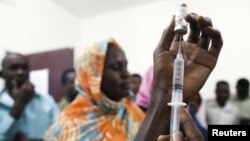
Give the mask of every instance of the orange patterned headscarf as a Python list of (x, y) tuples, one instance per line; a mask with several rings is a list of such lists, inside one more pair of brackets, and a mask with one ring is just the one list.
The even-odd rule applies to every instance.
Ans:
[(102, 75), (104, 67), (104, 63), (108, 44), (112, 44), (117, 47), (120, 48), (120, 47), (114, 39), (109, 39), (108, 41), (88, 46), (84, 49), (83, 53), (79, 59), (77, 63), (76, 69), (77, 77), (77, 83), (82, 90), (80, 95), (66, 108), (54, 124), (50, 128), (46, 134), (45, 139), (49, 141), (86, 141), (122, 141), (133, 140), (142, 121), (144, 117), (144, 113), (134, 104), (133, 100), (128, 97), (124, 98), (119, 102), (115, 102), (108, 98), (101, 92), (100, 88)]

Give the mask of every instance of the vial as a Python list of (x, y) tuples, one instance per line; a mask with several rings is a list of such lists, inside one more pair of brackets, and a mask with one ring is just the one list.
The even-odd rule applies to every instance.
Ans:
[(187, 6), (184, 4), (182, 4), (182, 5), (178, 7), (175, 15), (175, 26), (174, 31), (175, 33), (183, 35), (187, 33), (187, 28), (188, 24), (184, 18), (185, 14), (186, 16), (187, 10)]

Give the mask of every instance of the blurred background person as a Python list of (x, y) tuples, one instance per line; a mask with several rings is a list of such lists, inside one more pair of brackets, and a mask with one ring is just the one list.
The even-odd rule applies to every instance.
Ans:
[(202, 134), (205, 140), (207, 141), (208, 139), (208, 132), (205, 127), (201, 124), (201, 120), (197, 115), (197, 114), (199, 111), (202, 103), (202, 99), (200, 93), (198, 93), (194, 95), (191, 99), (188, 104), (188, 110), (195, 124), (198, 128)]
[(57, 106), (53, 98), (49, 94), (43, 95), (35, 92), (33, 84), (29, 80), (29, 64), (28, 59), (24, 56), (20, 54), (14, 53), (8, 53), (2, 62), (2, 69), (0, 73), (1, 77), (5, 80), (5, 85), (4, 89), (0, 90), (0, 141), (21, 140), (42, 140), (45, 132), (52, 122), (58, 117), (59, 111)]
[(68, 69), (66, 69), (63, 73), (61, 77), (61, 81), (65, 94), (63, 98), (62, 96), (62, 98), (58, 105), (61, 111), (67, 106), (74, 100), (78, 93), (79, 92), (75, 89), (74, 84), (74, 82), (76, 77), (75, 70), (72, 68)]
[(153, 74), (153, 66), (151, 66), (144, 75), (142, 79), (142, 81), (138, 92), (136, 96), (136, 104), (145, 112), (146, 112), (148, 107), (151, 95), (152, 90)]
[(236, 89), (237, 91), (236, 96), (231, 99), (231, 100), (237, 107), (239, 111), (240, 117), (240, 124), (250, 124), (250, 105), (249, 88), (249, 82), (246, 78), (242, 78), (237, 81)]
[(239, 119), (238, 115), (239, 113), (237, 108), (233, 103), (229, 101), (230, 93), (229, 85), (228, 82), (224, 81), (218, 81), (216, 85), (215, 94), (216, 94), (216, 98), (214, 99), (208, 100), (206, 104), (206, 114), (207, 124), (210, 125), (226, 125), (237, 124), (239, 123)]
[(134, 94), (135, 95), (136, 95), (139, 89), (141, 82), (141, 76), (140, 75), (135, 73), (136, 74), (131, 74), (130, 77), (130, 87)]

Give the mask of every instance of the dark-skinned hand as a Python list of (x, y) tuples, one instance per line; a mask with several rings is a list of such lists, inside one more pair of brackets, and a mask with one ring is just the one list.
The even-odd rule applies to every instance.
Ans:
[(200, 16), (194, 13), (185, 15), (186, 21), (190, 24), (187, 40), (183, 40), (182, 36), (175, 34), (174, 30), (175, 24), (175, 17), (173, 17), (171, 22), (168, 28), (164, 30), (164, 32), (160, 41), (154, 52), (154, 72), (152, 92), (149, 107), (144, 120), (139, 130), (135, 139), (137, 141), (155, 141), (160, 135), (164, 135), (169, 134), (171, 107), (166, 105), (171, 101), (172, 89), (173, 69), (174, 61), (181, 42), (181, 45), (185, 62), (184, 71), (184, 84), (183, 97), (186, 102), (197, 93), (202, 87), (205, 83), (215, 66), (217, 62), (223, 43), (221, 35), (219, 31), (213, 28), (212, 21), (208, 18)]
[[(186, 101), (199, 91), (202, 87), (208, 78), (215, 66), (217, 62), (218, 57), (223, 44), (223, 41), (220, 32), (212, 27), (212, 21), (208, 18), (200, 16), (196, 14), (192, 13), (185, 16), (186, 21), (190, 24), (190, 29), (188, 37), (186, 41), (182, 41), (182, 47), (185, 61), (184, 82), (184, 101)], [(180, 45), (180, 40), (181, 36), (174, 34), (175, 21), (173, 16), (170, 26), (165, 30), (159, 43), (157, 47), (154, 52), (154, 77), (153, 92), (161, 91), (165, 94), (162, 96), (152, 96), (152, 99), (156, 98), (164, 100), (163, 103), (169, 102), (171, 95), (172, 82), (173, 72), (173, 64), (176, 57), (177, 52)], [(209, 44), (211, 40), (211, 45)]]
[(32, 85), (30, 81), (24, 82), (19, 88), (16, 81), (12, 81), (13, 87), (11, 91), (11, 95), (13, 98), (15, 102), (14, 106), (12, 107), (11, 114), (14, 118), (19, 118), (19, 117), (23, 111), (25, 107), (32, 98), (34, 94), (35, 93), (33, 83)]

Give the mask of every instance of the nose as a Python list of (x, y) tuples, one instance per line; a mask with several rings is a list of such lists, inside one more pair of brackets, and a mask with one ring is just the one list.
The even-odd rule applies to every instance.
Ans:
[(23, 75), (24, 74), (24, 70), (22, 68), (18, 68), (17, 71), (17, 75)]
[(124, 69), (122, 72), (121, 76), (123, 77), (121, 78), (128, 79), (129, 77), (129, 73), (127, 69)]

